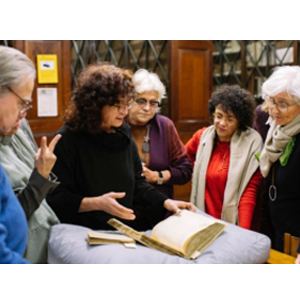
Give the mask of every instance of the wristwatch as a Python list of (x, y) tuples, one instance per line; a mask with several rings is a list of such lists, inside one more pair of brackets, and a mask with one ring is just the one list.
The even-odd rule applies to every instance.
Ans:
[(159, 177), (157, 183), (157, 185), (162, 185), (163, 183), (163, 175), (161, 171), (158, 171)]

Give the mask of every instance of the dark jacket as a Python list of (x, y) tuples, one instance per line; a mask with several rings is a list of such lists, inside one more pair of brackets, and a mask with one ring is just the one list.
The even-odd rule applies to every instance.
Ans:
[[(275, 185), (277, 189), (277, 199), (274, 201), (269, 200), (269, 204), (272, 222), (276, 230), (282, 235), (286, 232), (299, 238), (300, 234), (300, 173), (299, 169), (300, 165), (300, 133), (295, 136), (296, 140), (295, 145), (286, 166), (282, 166), (278, 161), (273, 165), (266, 179), (267, 183), (267, 192), (272, 182), (272, 173), (275, 166)], [(300, 248), (299, 246), (298, 252), (300, 252)]]

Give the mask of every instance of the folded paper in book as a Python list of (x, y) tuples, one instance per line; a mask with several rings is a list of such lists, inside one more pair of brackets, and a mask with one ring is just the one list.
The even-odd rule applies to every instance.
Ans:
[(136, 244), (135, 240), (123, 234), (115, 233), (107, 233), (91, 231), (88, 231), (88, 241), (90, 245), (109, 244), (123, 244), (125, 247), (130, 248), (136, 248)]
[(221, 234), (226, 226), (224, 222), (199, 214), (194, 213), (187, 210), (181, 210), (180, 214), (173, 215), (157, 224), (152, 230), (151, 237), (146, 234), (136, 231), (119, 221), (113, 218), (108, 221), (111, 226), (140, 243), (150, 248), (154, 249), (173, 255), (178, 255), (188, 259), (195, 259)]

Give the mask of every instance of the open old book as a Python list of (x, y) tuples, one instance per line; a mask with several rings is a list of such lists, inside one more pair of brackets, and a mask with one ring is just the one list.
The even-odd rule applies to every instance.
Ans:
[(119, 221), (113, 218), (108, 221), (109, 224), (116, 229), (137, 241), (151, 248), (173, 255), (178, 255), (188, 259), (194, 259), (200, 255), (223, 231), (226, 226), (222, 221), (218, 221), (213, 218), (191, 212), (187, 210), (181, 210), (180, 214), (175, 214), (162, 221), (155, 226), (152, 231), (151, 237), (146, 234), (136, 231)]

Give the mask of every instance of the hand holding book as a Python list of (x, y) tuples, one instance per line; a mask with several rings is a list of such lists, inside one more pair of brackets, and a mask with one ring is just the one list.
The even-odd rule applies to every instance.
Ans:
[(180, 209), (186, 209), (195, 213), (196, 212), (196, 208), (192, 203), (183, 201), (168, 199), (164, 201), (164, 206), (167, 210), (172, 212), (176, 214)]

